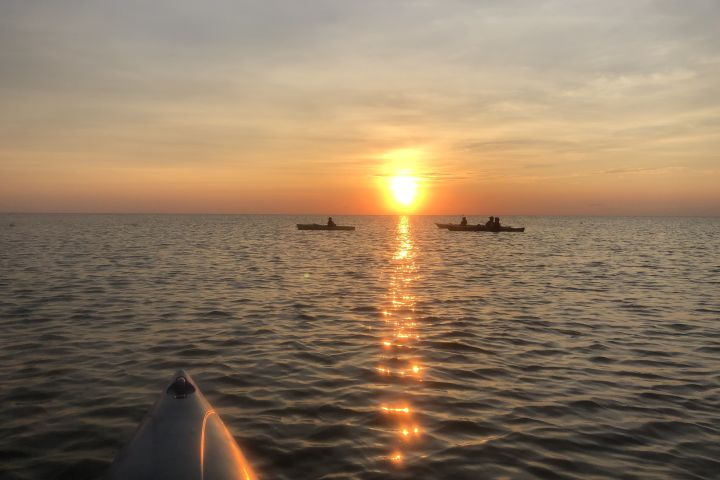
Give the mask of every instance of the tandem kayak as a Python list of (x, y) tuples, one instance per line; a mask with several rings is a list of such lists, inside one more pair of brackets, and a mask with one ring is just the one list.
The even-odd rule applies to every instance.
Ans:
[(492, 228), (487, 227), (484, 225), (468, 225), (464, 226), (458, 225), (452, 225), (448, 227), (448, 230), (453, 231), (470, 231), (493, 232), (524, 232), (526, 228), (522, 227), (517, 227), (501, 226), (499, 230)]
[(105, 478), (111, 480), (228, 480), (233, 479), (258, 480), (234, 439), (216, 412), (204, 396), (189, 374), (181, 370), (177, 372), (152, 409), (142, 422), (130, 443), (116, 456)]
[(323, 230), (346, 231), (354, 231), (356, 227), (352, 226), (340, 226), (338, 225), (332, 226), (321, 224), (297, 224), (297, 230)]

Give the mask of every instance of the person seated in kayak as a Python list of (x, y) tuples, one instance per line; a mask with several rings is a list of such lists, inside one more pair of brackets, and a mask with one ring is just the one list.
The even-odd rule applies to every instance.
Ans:
[(333, 221), (332, 217), (328, 217), (327, 226), (334, 227), (336, 226), (335, 222)]
[(466, 226), (468, 224), (467, 220), (465, 216), (463, 216), (461, 221), (460, 224), (462, 226)]
[(494, 221), (493, 228), (495, 231), (499, 231), (501, 228), (500, 219), (499, 217), (495, 217)]
[(492, 216), (490, 216), (488, 221), (486, 222), (485, 227), (489, 229), (493, 228), (494, 222), (494, 217)]

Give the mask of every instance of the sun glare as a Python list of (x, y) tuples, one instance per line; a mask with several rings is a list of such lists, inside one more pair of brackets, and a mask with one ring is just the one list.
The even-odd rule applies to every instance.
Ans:
[(390, 178), (390, 188), (394, 198), (397, 203), (404, 207), (408, 207), (412, 205), (416, 198), (418, 185), (417, 178), (406, 175), (398, 175)]
[(413, 213), (421, 209), (421, 205), (426, 202), (426, 190), (428, 185), (422, 172), (426, 170), (425, 165), (430, 159), (429, 151), (422, 147), (414, 147), (389, 150), (376, 155), (377, 159), (382, 160), (383, 164), (376, 175), (379, 180), (379, 186), (385, 198), (388, 210), (403, 214)]

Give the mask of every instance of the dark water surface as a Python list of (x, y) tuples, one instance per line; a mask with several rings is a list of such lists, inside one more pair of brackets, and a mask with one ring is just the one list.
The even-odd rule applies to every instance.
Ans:
[(336, 221), (358, 225), (355, 232), (296, 232), (294, 223), (322, 220), (316, 217), (109, 215), (0, 215), (0, 479), (98, 478), (132, 433), (174, 371), (182, 366), (191, 372), (264, 479), (477, 479), (492, 478), (599, 479), (603, 478), (678, 479), (720, 478), (720, 219), (594, 218), (507, 218), (505, 222), (528, 227), (525, 234), (439, 231), (432, 223), (445, 217), (345, 217)]

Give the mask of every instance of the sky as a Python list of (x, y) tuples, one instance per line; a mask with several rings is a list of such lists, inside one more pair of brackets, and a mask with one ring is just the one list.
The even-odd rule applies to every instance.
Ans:
[(403, 210), (387, 191), (394, 175), (409, 175), (417, 184), (418, 198), (404, 210), (419, 214), (636, 215), (720, 215), (720, 2), (714, 0), (634, 1), (546, 0), (284, 1), (198, 0), (1, 0), (0, 5), (0, 212), (116, 212), (385, 214)]

